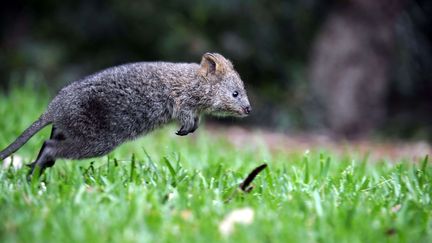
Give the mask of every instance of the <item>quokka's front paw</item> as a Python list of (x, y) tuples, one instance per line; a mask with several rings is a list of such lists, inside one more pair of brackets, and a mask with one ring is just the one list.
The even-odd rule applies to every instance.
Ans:
[(199, 117), (197, 116), (195, 116), (192, 122), (183, 123), (186, 125), (182, 125), (180, 129), (175, 133), (180, 136), (184, 136), (190, 133), (193, 133), (198, 127), (199, 121)]
[(187, 130), (182, 127), (181, 129), (176, 132), (176, 135), (180, 136), (184, 136), (190, 133), (191, 132)]

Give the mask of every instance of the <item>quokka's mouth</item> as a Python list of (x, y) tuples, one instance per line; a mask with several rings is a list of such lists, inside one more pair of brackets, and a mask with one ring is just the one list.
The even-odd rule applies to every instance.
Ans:
[(244, 113), (248, 115), (250, 114), (252, 110), (251, 106), (247, 105), (249, 106), (243, 107), (243, 109)]
[(248, 106), (244, 107), (240, 108), (242, 109), (236, 110), (237, 115), (240, 117), (245, 117), (249, 116), (249, 113), (250, 115), (252, 109), (251, 108), (250, 106)]
[(237, 117), (242, 117), (240, 118), (245, 117), (246, 117), (250, 114), (248, 113), (243, 109), (239, 110), (236, 110), (235, 115)]

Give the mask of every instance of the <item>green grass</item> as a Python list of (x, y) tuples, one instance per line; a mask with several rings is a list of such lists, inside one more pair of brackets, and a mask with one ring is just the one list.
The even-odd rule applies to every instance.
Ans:
[[(241, 148), (234, 147), (222, 139), (217, 139), (201, 127), (194, 136), (181, 137), (174, 135), (176, 127), (169, 126), (137, 141), (125, 144), (107, 156), (98, 159), (82, 161), (71, 161), (61, 160), (40, 179), (44, 182), (26, 183), (26, 168), (15, 170), (11, 168), (0, 170), (0, 242), (216, 242), (220, 241), (243, 242), (432, 242), (432, 211), (431, 196), (432, 168), (427, 161), (385, 161), (374, 163), (368, 161), (366, 155), (348, 154), (340, 157), (330, 151), (296, 151), (272, 153), (263, 145), (257, 148), (246, 144)], [(0, 95), (0, 147), (4, 148), (9, 143), (41, 113), (48, 100), (46, 95), (37, 94), (29, 89), (15, 89), (9, 96)], [(217, 227), (227, 214), (233, 210), (245, 207), (253, 208), (255, 216), (251, 225), (237, 225), (232, 235), (224, 238)], [(254, 181), (255, 189), (248, 193), (237, 193), (229, 202), (225, 202), (250, 171), (262, 163), (268, 163), (268, 167)], [(16, 153), (28, 162), (35, 157), (44, 138), (48, 136), (49, 128), (46, 128)]]

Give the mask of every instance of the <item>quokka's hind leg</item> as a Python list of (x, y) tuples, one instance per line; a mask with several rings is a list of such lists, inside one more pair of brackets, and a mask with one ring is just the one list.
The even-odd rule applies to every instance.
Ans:
[[(50, 140), (45, 141), (42, 146), (40, 150), (36, 160), (32, 163), (28, 164), (29, 168), (30, 166), (29, 176), (33, 175), (35, 171), (35, 169), (37, 169), (39, 173), (39, 175), (41, 175), (47, 167), (52, 167), (55, 163), (55, 157), (53, 156), (47, 156), (47, 152), (45, 151), (47, 148), (47, 144), (51, 141), (61, 141), (65, 140), (65, 136), (63, 132), (59, 129), (53, 126), (52, 130), (51, 131)], [(35, 167), (38, 166), (38, 168)]]
[(61, 133), (57, 136), (53, 135), (52, 139), (46, 140), (36, 161), (31, 164), (31, 168), (30, 175), (34, 174), (37, 169), (40, 172), (37, 174), (41, 175), (46, 168), (54, 165), (55, 160), (59, 158), (72, 159), (82, 159), (87, 158), (98, 157), (106, 154), (115, 148), (116, 144), (112, 143), (109, 141), (96, 141), (88, 140), (84, 138), (78, 139), (71, 139)]

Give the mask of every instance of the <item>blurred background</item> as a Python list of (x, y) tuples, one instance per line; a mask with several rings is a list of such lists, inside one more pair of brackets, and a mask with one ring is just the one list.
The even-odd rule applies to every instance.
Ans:
[(144, 1), (130, 0), (114, 1), (88, 0), (84, 1), (70, 0), (57, 1), (53, 0), (18, 0), (3, 3), (0, 12), (0, 88), (4, 96), (13, 87), (24, 85), (48, 88), (52, 96), (64, 85), (83, 76), (107, 67), (130, 62), (159, 60), (180, 62), (199, 62), (202, 54), (209, 51), (218, 52), (231, 59), (246, 84), (254, 111), (252, 116), (244, 120), (227, 119), (216, 121), (222, 123), (233, 123), (290, 133), (314, 132), (352, 139), (374, 136), (391, 138), (432, 140), (432, 27), (432, 0), (404, 0), (293, 0), (288, 1), (216, 0)]

